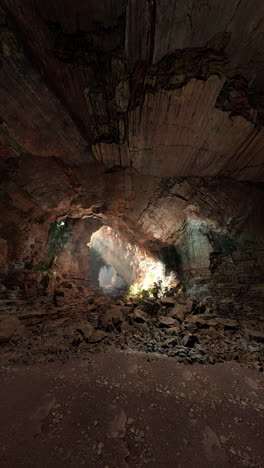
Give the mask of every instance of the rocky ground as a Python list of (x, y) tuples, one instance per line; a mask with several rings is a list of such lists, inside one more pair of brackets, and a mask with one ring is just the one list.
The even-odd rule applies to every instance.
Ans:
[(264, 375), (252, 369), (243, 368), (236, 363), (189, 366), (175, 362), (175, 359), (145, 353), (120, 351), (109, 350), (66, 362), (38, 363), (17, 366), (4, 364), (0, 366), (0, 466), (4, 468), (66, 467), (109, 468), (231, 468), (241, 467), (262, 468), (264, 456), (263, 433), (264, 400)]
[(140, 299), (136, 298), (123, 299), (109, 296), (103, 296), (98, 289), (84, 290), (76, 289), (72, 287), (57, 291), (52, 298), (42, 296), (37, 300), (19, 303), (9, 301), (1, 311), (0, 333), (1, 357), (7, 362), (18, 363), (43, 362), (59, 359), (66, 360), (73, 355), (86, 355), (113, 347), (118, 349), (155, 353), (172, 357), (178, 362), (188, 364), (212, 364), (225, 361), (237, 361), (242, 365), (263, 371), (264, 351), (264, 316), (247, 306), (237, 305), (224, 301), (215, 304), (194, 302), (182, 293), (177, 293), (173, 297), (151, 298)]
[(264, 343), (263, 320), (253, 309), (224, 302), (216, 304), (195, 302), (180, 292), (170, 297), (137, 299), (103, 296), (98, 289), (89, 290), (67, 285), (50, 297), (41, 296), (33, 301), (18, 300), (16, 294), (2, 305), (0, 327), (0, 467), (72, 467), (85, 466), (89, 468), (191, 468), (262, 467), (264, 456), (263, 446), (264, 408), (263, 394), (264, 382), (263, 366)]

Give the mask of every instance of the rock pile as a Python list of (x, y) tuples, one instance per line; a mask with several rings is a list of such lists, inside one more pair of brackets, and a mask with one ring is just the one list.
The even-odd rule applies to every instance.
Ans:
[(159, 299), (149, 298), (144, 299), (130, 298), (126, 300), (100, 295), (98, 290), (91, 290), (89, 295), (85, 295), (82, 300), (68, 302), (63, 294), (55, 294), (56, 301), (43, 298), (30, 304), (7, 310), (7, 315), (0, 323), (0, 336), (1, 348), (3, 352), (9, 351), (15, 360), (18, 356), (28, 359), (40, 355), (44, 356), (57, 355), (68, 356), (72, 353), (94, 352), (112, 345), (122, 349), (163, 354), (174, 358), (179, 362), (190, 364), (194, 363), (211, 364), (228, 360), (235, 360), (245, 365), (263, 370), (264, 350), (264, 320), (251, 309), (247, 307), (233, 305), (232, 315), (230, 314), (231, 306), (227, 308), (225, 304), (196, 303), (182, 294), (176, 294), (172, 297), (163, 297)]

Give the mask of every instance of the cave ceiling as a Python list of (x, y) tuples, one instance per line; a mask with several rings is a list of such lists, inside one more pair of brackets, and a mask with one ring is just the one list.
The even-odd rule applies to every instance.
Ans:
[(262, 210), (264, 171), (264, 100), (263, 96), (264, 52), (264, 4), (261, 0), (231, 2), (227, 0), (192, 1), (154, 0), (139, 1), (109, 0), (95, 1), (45, 0), (2, 0), (0, 8), (0, 213), (0, 238), (8, 251), (9, 261), (40, 261), (51, 223), (66, 218), (94, 218), (120, 232), (123, 238), (154, 251), (165, 245), (179, 244), (194, 223), (207, 223), (207, 230), (213, 229), (237, 238), (246, 228), (243, 243), (262, 239)]
[[(264, 180), (263, 150), (264, 146), (263, 112), (264, 60), (264, 4), (262, 0), (210, 0), (206, 1), (184, 0), (103, 0), (99, 1), (41, 0), (2, 0), (0, 10), (0, 36), (1, 48), (0, 91), (1, 113), (0, 118), (1, 160), (24, 156), (20, 169), (26, 165), (31, 155), (32, 169), (40, 163), (38, 158), (48, 158), (51, 178), (60, 171), (51, 168), (60, 166), (63, 173), (59, 176), (68, 180), (71, 175), (66, 167), (76, 167), (86, 165), (92, 174), (106, 168), (129, 168), (141, 176), (170, 177), (227, 177), (241, 181), (260, 182)], [(71, 183), (75, 197), (81, 182)], [(64, 199), (63, 187), (55, 196)], [(41, 180), (37, 189), (41, 191)]]

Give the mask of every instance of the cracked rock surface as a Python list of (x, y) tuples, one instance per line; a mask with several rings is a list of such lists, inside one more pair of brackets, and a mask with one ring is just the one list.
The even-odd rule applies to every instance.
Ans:
[[(163, 0), (146, 2), (117, 0), (112, 3), (104, 0), (98, 6), (94, 0), (83, 2), (58, 1), (55, 10), (51, 1), (27, 2), (4, 0), (1, 6), (1, 21), (2, 67), (0, 71), (1, 99), (5, 106), (5, 115), (1, 116), (1, 135), (16, 153), (27, 152), (43, 156), (54, 156), (76, 163), (95, 158), (110, 168), (116, 166), (131, 167), (143, 174), (170, 176), (218, 176), (223, 174), (242, 180), (263, 181), (263, 69), (262, 18), (264, 14), (262, 0), (254, 1), (254, 8), (244, 0), (234, 2), (210, 0), (199, 5), (192, 1)], [(47, 83), (59, 99), (46, 87)]]

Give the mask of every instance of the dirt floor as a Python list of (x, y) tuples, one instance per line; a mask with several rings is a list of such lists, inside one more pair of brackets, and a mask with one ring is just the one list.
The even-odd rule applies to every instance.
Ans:
[(157, 468), (214, 467), (264, 467), (264, 375), (256, 370), (244, 368), (236, 363), (228, 362), (212, 365), (187, 365), (179, 363), (171, 358), (136, 352), (130, 353), (109, 349), (89, 356), (72, 359), (65, 363), (59, 362), (7, 365), (2, 359), (0, 370), (0, 466), (5, 468), (12, 467), (71, 467), (106, 468), (145, 467)]

